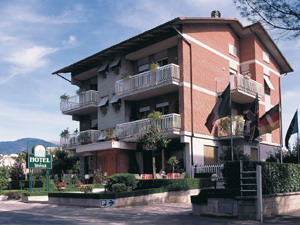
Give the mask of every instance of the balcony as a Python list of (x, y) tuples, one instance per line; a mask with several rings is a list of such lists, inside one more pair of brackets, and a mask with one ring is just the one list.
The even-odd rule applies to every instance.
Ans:
[[(230, 119), (231, 118), (227, 117), (219, 120), (217, 124), (217, 136), (222, 140), (230, 139), (231, 138)], [(232, 119), (232, 137), (235, 138), (243, 138), (244, 136), (244, 122), (243, 116), (239, 115), (240, 116), (233, 116)]]
[(68, 97), (66, 99), (62, 99), (60, 104), (60, 108), (63, 114), (72, 115), (76, 114), (79, 115), (89, 114), (97, 109), (97, 105), (99, 101), (99, 95), (98, 91), (90, 90), (91, 91), (86, 91), (79, 94), (79, 95)]
[(87, 144), (92, 143), (98, 141), (98, 139), (100, 135), (101, 132), (97, 130), (87, 130), (77, 133), (70, 134), (66, 137), (61, 137), (60, 141), (60, 145), (64, 148), (73, 148), (79, 145), (83, 144)]
[[(153, 123), (150, 119), (141, 119), (143, 120), (139, 120), (120, 124), (119, 123), (116, 127), (116, 134), (119, 139), (121, 139), (131, 141), (137, 141), (137, 140), (141, 135), (150, 131), (150, 127)], [(180, 131), (181, 127), (181, 118), (179, 114), (167, 114), (162, 116), (162, 118), (155, 121), (154, 120), (154, 124), (159, 130), (161, 134), (165, 134), (171, 136), (175, 134)]]
[(159, 68), (156, 70), (148, 71), (126, 78), (117, 81), (115, 85), (115, 93), (121, 98), (128, 100), (138, 100), (152, 96), (161, 95), (175, 91), (178, 89), (179, 80), (180, 76), (179, 66), (174, 64), (169, 64)]
[(220, 94), (224, 91), (230, 81), (231, 95), (231, 100), (238, 103), (243, 104), (252, 103), (257, 93), (260, 99), (263, 95), (263, 88), (262, 84), (259, 83), (240, 74), (234, 74), (236, 75), (231, 75), (226, 77), (218, 78), (217, 81), (217, 92)]

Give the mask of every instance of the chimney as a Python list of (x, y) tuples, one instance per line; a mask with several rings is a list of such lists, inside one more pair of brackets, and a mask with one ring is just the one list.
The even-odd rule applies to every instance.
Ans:
[(220, 11), (216, 10), (215, 10), (211, 12), (211, 17), (214, 18), (220, 18), (221, 16), (221, 15)]

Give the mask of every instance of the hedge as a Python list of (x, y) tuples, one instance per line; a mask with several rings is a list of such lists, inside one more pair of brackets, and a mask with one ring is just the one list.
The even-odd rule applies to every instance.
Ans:
[[(10, 189), (20, 189), (20, 182), (23, 182), (24, 184), (24, 185), (23, 189), (28, 188), (29, 188), (29, 180), (23, 180), (21, 181), (11, 181), (10, 184)], [(41, 180), (37, 180), (33, 182), (34, 186), (34, 188), (42, 188), (43, 186), (43, 181)]]
[(204, 178), (198, 179), (200, 178), (186, 178), (184, 179), (155, 179), (139, 180), (137, 187), (138, 190), (144, 189), (155, 188), (163, 188), (167, 191), (177, 191), (195, 189), (199, 189), (207, 187), (213, 187), (213, 183), (210, 179)]
[(198, 189), (206, 187), (210, 187), (214, 185), (211, 180), (207, 179), (188, 178), (186, 179), (159, 179), (139, 180), (138, 187), (135, 191), (125, 192), (119, 192), (97, 193), (86, 194), (78, 193), (65, 193), (67, 192), (59, 193), (49, 193), (48, 196), (51, 197), (74, 198), (107, 199), (113, 199), (129, 197), (146, 195), (174, 191), (183, 191), (193, 189)]
[[(271, 194), (280, 193), (295, 192), (300, 191), (300, 164), (280, 163), (258, 162), (243, 162), (243, 170), (251, 170), (255, 171), (256, 165), (262, 165), (262, 184), (263, 194)], [(240, 190), (240, 161), (235, 162), (231, 162), (225, 163), (223, 171), (223, 175), (225, 179), (225, 188), (235, 190)]]

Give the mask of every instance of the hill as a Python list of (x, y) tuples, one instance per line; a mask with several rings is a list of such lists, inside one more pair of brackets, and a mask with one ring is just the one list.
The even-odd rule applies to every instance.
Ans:
[(58, 146), (55, 144), (41, 139), (31, 138), (25, 138), (14, 141), (0, 142), (0, 154), (9, 154), (18, 153), (22, 151), (23, 150), (27, 150), (27, 149), (31, 151), (32, 147), (37, 144), (41, 144), (45, 146), (46, 147), (53, 147)]

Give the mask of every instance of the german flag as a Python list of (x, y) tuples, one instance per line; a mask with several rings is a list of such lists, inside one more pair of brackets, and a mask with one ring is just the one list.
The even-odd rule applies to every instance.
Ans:
[(277, 104), (263, 115), (259, 120), (258, 126), (259, 128), (259, 134), (262, 135), (266, 133), (269, 133), (274, 130), (278, 128), (279, 128), (279, 104)]

